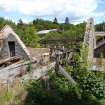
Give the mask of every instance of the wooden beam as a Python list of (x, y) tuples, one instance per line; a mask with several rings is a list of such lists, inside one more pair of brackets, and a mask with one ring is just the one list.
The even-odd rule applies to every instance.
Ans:
[(67, 71), (60, 65), (59, 67), (59, 71), (64, 75), (66, 79), (68, 79), (70, 83), (74, 85), (74, 86), (77, 85), (77, 84), (73, 78), (67, 73), (69, 72), (65, 72)]
[(15, 56), (13, 57), (9, 57), (11, 58), (4, 59), (0, 61), (0, 66), (4, 65), (5, 63), (5, 65), (11, 62), (11, 63), (16, 62), (20, 60), (20, 57)]

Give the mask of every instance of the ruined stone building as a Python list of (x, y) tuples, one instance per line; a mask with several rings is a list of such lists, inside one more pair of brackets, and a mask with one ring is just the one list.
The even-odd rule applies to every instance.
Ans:
[[(102, 54), (105, 59), (105, 32), (96, 32), (95, 29), (94, 22), (93, 18), (89, 18), (91, 19), (88, 19), (86, 25), (86, 29), (84, 38), (84, 42), (88, 47), (88, 60), (91, 62), (93, 62), (97, 59), (101, 57)], [(97, 41), (97, 40), (97, 35), (99, 37), (103, 37), (101, 38), (102, 40)]]
[(9, 25), (6, 25), (0, 32), (0, 59), (4, 59), (16, 56), (21, 58), (22, 59), (26, 59), (27, 60), (31, 58), (30, 55), (30, 54), (27, 49), (23, 42), (21, 41), (19, 37), (13, 30)]

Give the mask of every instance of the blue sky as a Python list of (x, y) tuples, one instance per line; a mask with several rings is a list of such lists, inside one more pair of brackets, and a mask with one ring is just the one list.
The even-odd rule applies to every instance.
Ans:
[(48, 20), (53, 20), (55, 16), (56, 17), (58, 18), (59, 22), (63, 22), (65, 18), (65, 17), (69, 17), (70, 22), (75, 24), (80, 22), (88, 20), (86, 19), (92, 17), (93, 17), (95, 21), (95, 23), (97, 23), (105, 21), (105, 0), (0, 0), (0, 17), (3, 17), (10, 20), (17, 22), (20, 18), (26, 23), (30, 22), (31, 21), (36, 18), (42, 18)]

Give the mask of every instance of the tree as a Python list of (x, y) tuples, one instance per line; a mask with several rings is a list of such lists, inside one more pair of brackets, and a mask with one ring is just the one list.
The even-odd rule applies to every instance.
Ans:
[(69, 18), (67, 16), (65, 19), (65, 24), (69, 24)]
[(17, 26), (21, 27), (22, 26), (25, 24), (23, 22), (22, 19), (19, 19)]
[(35, 19), (37, 20), (33, 20), (33, 22), (32, 22), (34, 26), (35, 26), (38, 31), (43, 30), (57, 29), (59, 29), (59, 24), (55, 24), (54, 22), (47, 20), (39, 19)]
[(56, 17), (55, 16), (54, 21), (53, 23), (58, 24), (58, 21)]
[(17, 27), (16, 33), (18, 34), (21, 39), (26, 45), (26, 46), (35, 47), (39, 47), (39, 43), (38, 42), (40, 39), (38, 35), (36, 35), (36, 30), (34, 26), (29, 24), (28, 25), (24, 25), (24, 31), (23, 28), (19, 28)]

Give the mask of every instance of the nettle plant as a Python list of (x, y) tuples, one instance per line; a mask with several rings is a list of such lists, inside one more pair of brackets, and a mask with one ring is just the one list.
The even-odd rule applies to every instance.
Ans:
[(104, 77), (99, 77), (95, 74), (91, 72), (89, 73), (86, 75), (85, 75), (82, 77), (81, 78), (79, 82), (81, 88), (83, 93), (86, 94), (91, 94), (97, 97), (98, 98), (105, 98), (105, 82), (103, 78)]
[[(80, 63), (76, 63), (78, 64), (76, 69), (74, 70), (73, 75), (75, 78), (75, 79), (77, 82), (80, 88), (82, 96), (83, 95), (87, 95), (85, 94), (90, 95), (92, 95), (99, 99), (101, 98), (105, 98), (105, 80), (103, 76), (105, 74), (101, 75), (103, 73), (99, 72), (96, 73), (88, 69), (89, 67), (90, 62), (88, 61), (85, 62), (85, 61), (81, 64)], [(83, 60), (85, 60), (87, 53), (87, 51), (86, 53), (87, 48), (82, 50), (85, 51), (81, 53), (84, 53), (81, 55), (85, 55)], [(76, 60), (78, 61), (79, 60), (80, 62), (80, 59)]]

